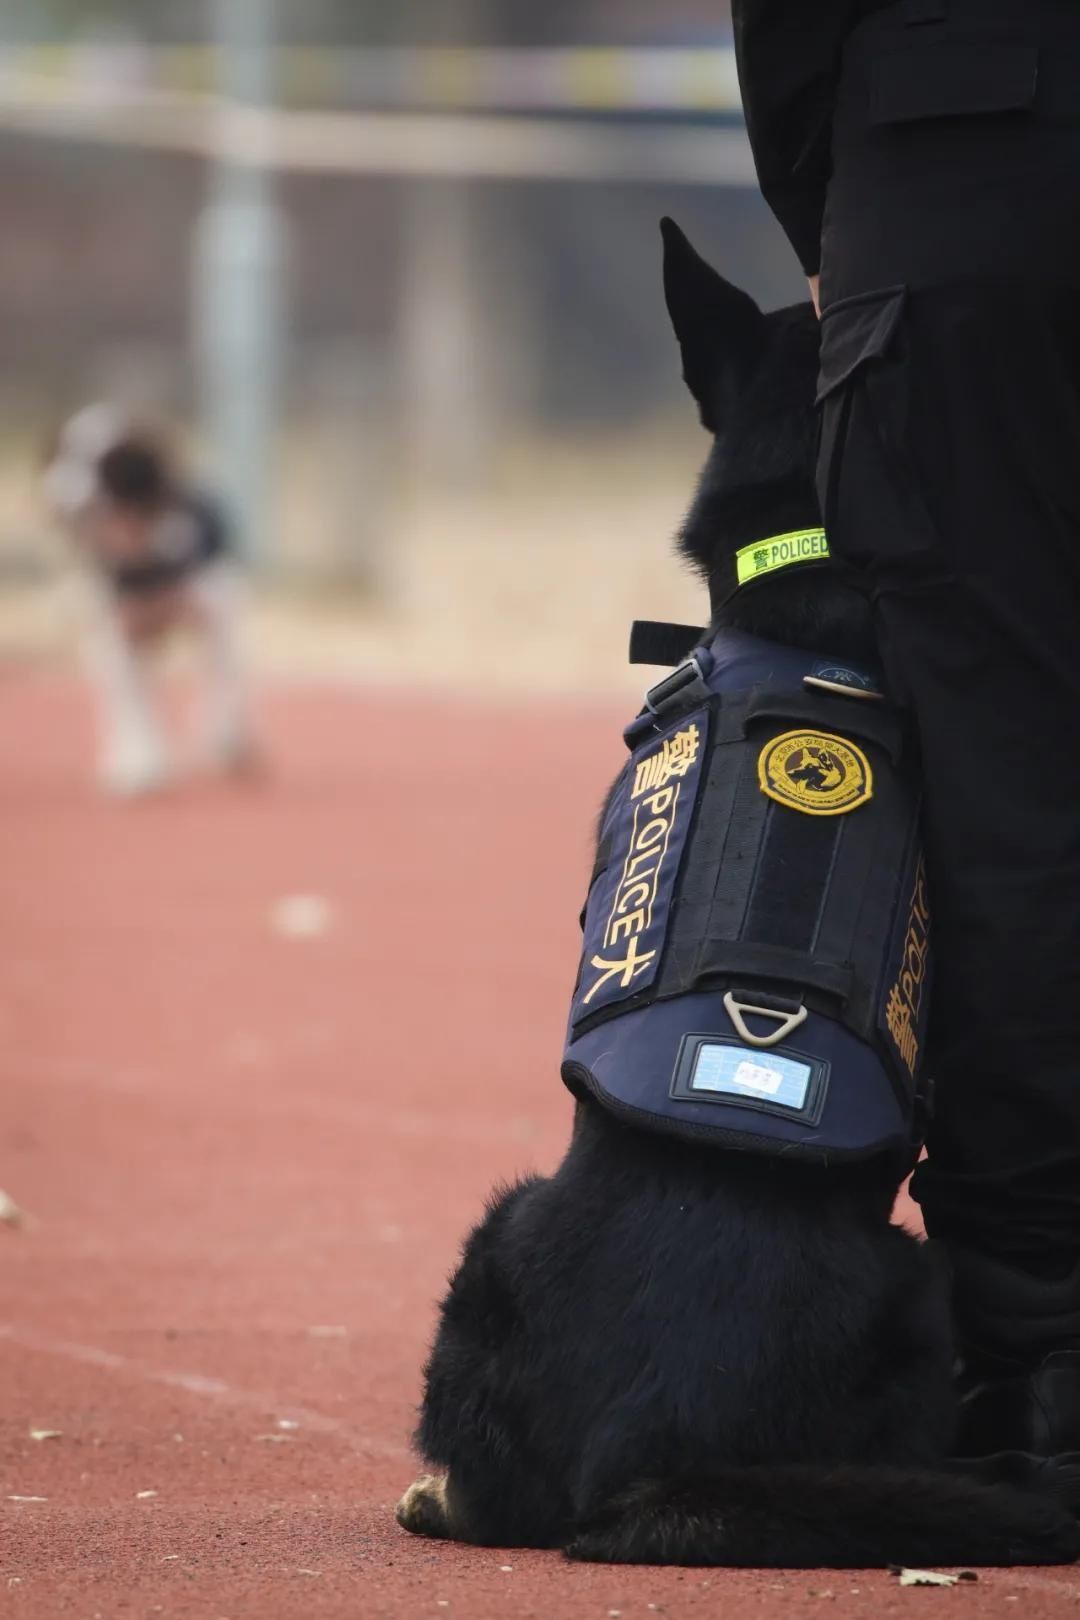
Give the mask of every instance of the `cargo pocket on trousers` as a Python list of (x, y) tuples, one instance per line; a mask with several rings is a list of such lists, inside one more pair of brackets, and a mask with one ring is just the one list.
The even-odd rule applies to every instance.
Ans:
[(822, 312), (818, 399), (821, 414), (818, 468), (818, 493), (831, 549), (876, 590), (886, 588), (896, 564), (907, 586), (939, 555), (934, 527), (921, 494), (910, 451), (909, 345), (905, 312), (908, 292), (900, 286), (861, 294), (832, 303)]

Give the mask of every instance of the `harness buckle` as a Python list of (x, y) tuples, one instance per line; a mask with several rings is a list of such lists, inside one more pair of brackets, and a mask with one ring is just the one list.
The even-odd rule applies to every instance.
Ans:
[(646, 691), (641, 712), (624, 730), (624, 740), (632, 751), (646, 736), (657, 731), (664, 724), (698, 707), (712, 696), (706, 680), (713, 667), (712, 655), (707, 648), (698, 648), (669, 675)]
[[(775, 1046), (789, 1035), (807, 1019), (808, 1014), (806, 1006), (802, 1003), (794, 1004), (777, 999), (777, 1005), (766, 1006), (736, 998), (734, 991), (726, 991), (723, 997), (723, 1004), (739, 1037), (754, 1047), (765, 1048)], [(745, 1014), (779, 1021), (776, 1029), (767, 1035), (760, 1035), (753, 1032), (745, 1022)], [(747, 992), (740, 991), (739, 996), (745, 996)]]
[(672, 710), (693, 707), (710, 696), (706, 678), (712, 666), (711, 654), (705, 649), (698, 649), (683, 663), (668, 676), (647, 690), (644, 699), (644, 708), (657, 719), (663, 718)]

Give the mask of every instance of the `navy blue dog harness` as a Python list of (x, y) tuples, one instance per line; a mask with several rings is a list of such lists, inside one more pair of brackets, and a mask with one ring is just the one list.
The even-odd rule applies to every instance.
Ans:
[(105, 571), (114, 590), (121, 596), (146, 596), (173, 588), (209, 564), (229, 554), (230, 542), (223, 511), (212, 497), (199, 490), (181, 495), (155, 523), (149, 555), (134, 561), (107, 565)]
[(928, 908), (918, 832), (919, 794), (899, 718), (864, 671), (732, 630), (722, 630), (647, 694), (645, 709), (624, 732), (631, 755), (607, 802), (583, 922), (583, 954), (573, 997), (562, 1075), (572, 1093), (591, 1096), (631, 1124), (725, 1146), (826, 1161), (918, 1147), (924, 1122), (923, 1060), (930, 970)]

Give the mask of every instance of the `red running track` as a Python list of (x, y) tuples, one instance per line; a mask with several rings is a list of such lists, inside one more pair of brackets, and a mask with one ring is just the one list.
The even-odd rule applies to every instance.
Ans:
[[(491, 1182), (558, 1158), (570, 1115), (556, 1069), (593, 810), (619, 754), (617, 711), (569, 705), (485, 707), (311, 688), (274, 691), (266, 701), (276, 772), (259, 788), (192, 783), (150, 803), (118, 804), (95, 799), (85, 779), (88, 720), (81, 694), (67, 683), (8, 675), (0, 683), (0, 908), (6, 936), (0, 987), (0, 1183), (28, 1212), (24, 1229), (0, 1231), (0, 1613), (24, 1620), (166, 1616), (216, 1620), (574, 1617), (879, 1615), (1042, 1616), (1077, 1613), (1080, 1574), (997, 1571), (949, 1591), (901, 1590), (887, 1575), (738, 1573), (566, 1566), (557, 1554), (462, 1549), (413, 1540), (395, 1527), (392, 1504), (414, 1473), (407, 1442), (435, 1297)], [(320, 938), (284, 938), (270, 923), (275, 901), (299, 892), (326, 897), (331, 926)]]

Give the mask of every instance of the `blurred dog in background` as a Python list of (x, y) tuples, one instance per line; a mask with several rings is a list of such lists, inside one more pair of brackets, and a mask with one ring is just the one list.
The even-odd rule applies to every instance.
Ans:
[(99, 701), (99, 779), (108, 791), (129, 795), (152, 791), (168, 783), (174, 767), (162, 717), (151, 686), (150, 656), (177, 630), (193, 635), (199, 645), (203, 674), (201, 760), (213, 769), (247, 770), (257, 761), (240, 644), (242, 584), (224, 515), (217, 501), (183, 476), (163, 435), (137, 424), (110, 403), (97, 403), (81, 409), (64, 424), (49, 450), (42, 482), (48, 506), (70, 540), (82, 575), (88, 660)]

